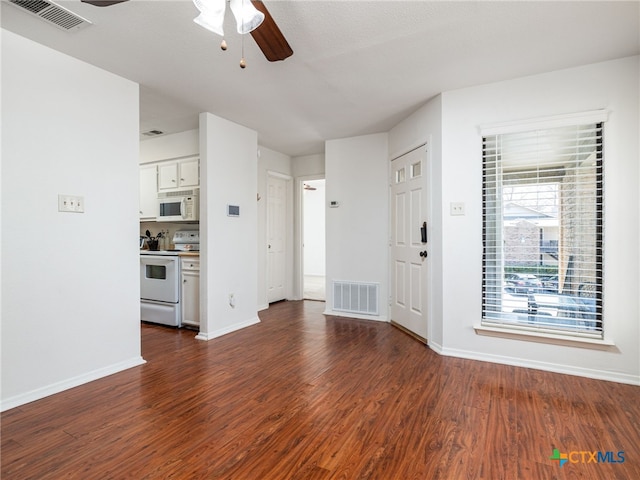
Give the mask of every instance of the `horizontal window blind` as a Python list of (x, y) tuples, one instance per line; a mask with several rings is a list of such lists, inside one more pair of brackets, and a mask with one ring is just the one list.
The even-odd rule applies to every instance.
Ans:
[(603, 123), (596, 123), (488, 136), (483, 137), (483, 298), (482, 324), (486, 326), (597, 338), (603, 337)]

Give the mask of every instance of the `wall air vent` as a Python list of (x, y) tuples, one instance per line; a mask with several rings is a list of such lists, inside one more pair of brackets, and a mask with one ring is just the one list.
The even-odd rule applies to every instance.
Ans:
[(357, 314), (374, 315), (379, 315), (378, 305), (379, 287), (379, 283), (346, 282), (333, 280), (333, 310)]
[(9, 0), (10, 3), (20, 8), (24, 11), (38, 17), (47, 22), (65, 31), (76, 31), (92, 24), (89, 20), (85, 19), (66, 9), (52, 2), (45, 0)]

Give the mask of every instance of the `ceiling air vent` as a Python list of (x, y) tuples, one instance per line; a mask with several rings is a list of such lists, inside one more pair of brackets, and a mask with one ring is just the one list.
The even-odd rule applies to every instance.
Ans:
[(161, 135), (165, 132), (155, 129), (141, 133), (143, 134), (141, 135), (148, 136), (154, 136)]
[(36, 16), (61, 29), (67, 31), (78, 30), (83, 28), (92, 24), (91, 22), (60, 6), (52, 2), (44, 0), (9, 0), (10, 3), (18, 7), (31, 14)]

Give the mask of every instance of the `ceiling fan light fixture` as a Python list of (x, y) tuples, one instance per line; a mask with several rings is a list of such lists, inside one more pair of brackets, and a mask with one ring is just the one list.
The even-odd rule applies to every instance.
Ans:
[(220, 46), (222, 50), (226, 50), (226, 45), (223, 28), (226, 5), (228, 1), (236, 21), (238, 33), (244, 37), (246, 33), (251, 33), (253, 39), (268, 61), (273, 62), (283, 60), (292, 55), (293, 51), (284, 37), (262, 0), (192, 0), (196, 8), (200, 11), (200, 15), (194, 19), (194, 22), (211, 31), (223, 37), (223, 42)]
[(230, 0), (230, 7), (237, 23), (237, 30), (239, 34), (247, 34), (259, 27), (265, 19), (265, 15), (253, 6), (251, 0)]
[(226, 6), (226, 0), (192, 0), (197, 9), (201, 12), (199, 16), (194, 19), (194, 22), (206, 29), (221, 36), (224, 36), (223, 24)]

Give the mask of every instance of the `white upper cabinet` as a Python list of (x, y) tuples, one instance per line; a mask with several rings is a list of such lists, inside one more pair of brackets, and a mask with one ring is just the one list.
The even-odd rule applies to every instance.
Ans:
[(158, 190), (167, 190), (179, 187), (178, 186), (178, 165), (177, 161), (172, 163), (167, 163), (158, 165)]
[(178, 163), (179, 185), (181, 187), (195, 187), (199, 186), (199, 158), (194, 158), (192, 159), (187, 159), (182, 161)]
[(157, 180), (157, 167), (156, 163), (151, 165), (141, 165), (140, 170), (140, 220), (154, 220), (157, 216), (158, 205), (157, 196), (158, 189)]
[(166, 191), (174, 189), (198, 187), (199, 183), (199, 158), (195, 157), (186, 159), (158, 164), (158, 191)]
[(139, 204), (141, 221), (155, 221), (158, 215), (158, 192), (165, 192), (176, 191), (184, 189), (191, 189), (199, 187), (199, 156), (177, 160), (163, 161), (140, 165), (140, 195)]

